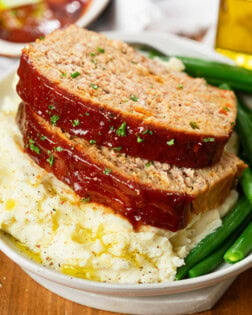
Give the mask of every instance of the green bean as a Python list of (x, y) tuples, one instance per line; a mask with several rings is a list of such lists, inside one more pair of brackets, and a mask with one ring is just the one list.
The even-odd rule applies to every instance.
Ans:
[[(238, 133), (239, 139), (241, 143), (244, 152), (249, 164), (252, 166), (252, 119), (251, 110), (246, 107), (241, 98), (237, 98), (238, 106), (238, 111), (236, 129)], [(231, 90), (230, 85), (226, 83), (222, 83), (219, 87), (219, 88), (227, 90)]]
[[(246, 197), (252, 206), (252, 172), (250, 168), (248, 168), (244, 170), (241, 177), (240, 178), (240, 182), (244, 193)], [(251, 242), (252, 244), (252, 239)]]
[(176, 280), (183, 279), (191, 268), (210, 254), (220, 246), (242, 223), (246, 218), (252, 211), (252, 207), (245, 197), (241, 197), (238, 201), (234, 207), (223, 219), (222, 225), (213, 232), (205, 237), (196, 247), (191, 250), (191, 251), (185, 259), (185, 265), (179, 268), (176, 275)]
[(252, 217), (252, 213), (249, 216), (242, 224), (227, 240), (224, 244), (223, 244), (215, 251), (209, 256), (191, 268), (188, 272), (188, 274), (190, 278), (200, 276), (209, 273), (213, 271), (220, 265), (224, 262), (224, 257), (223, 257), (227, 250), (231, 247), (241, 234), (243, 231), (248, 225), (248, 221), (250, 221)]
[(185, 67), (185, 71), (190, 75), (196, 77), (204, 77), (210, 84), (218, 85), (224, 82), (228, 83), (231, 88), (248, 93), (252, 92), (252, 71), (241, 67), (222, 63), (218, 62), (205, 60), (197, 58), (186, 57), (180, 56), (175, 56), (179, 59), (184, 63)]
[(252, 222), (250, 222), (250, 223), (243, 232), (233, 245), (228, 249), (224, 256), (225, 261), (232, 264), (237, 262), (245, 258), (252, 250)]
[(242, 104), (241, 100), (239, 100), (237, 123), (236, 127), (242, 147), (247, 157), (249, 163), (252, 167), (252, 119), (249, 113), (245, 110), (243, 105)]

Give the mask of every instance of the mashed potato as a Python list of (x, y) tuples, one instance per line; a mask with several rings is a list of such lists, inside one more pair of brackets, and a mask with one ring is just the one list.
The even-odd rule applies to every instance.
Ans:
[(221, 221), (220, 217), (233, 205), (237, 198), (237, 193), (233, 191), (220, 209), (216, 209), (200, 216), (195, 216), (189, 227), (176, 233), (152, 227), (145, 227), (138, 233), (134, 232), (131, 225), (124, 219), (113, 214), (110, 209), (94, 203), (84, 204), (72, 190), (53, 176), (37, 166), (28, 156), (23, 153), (21, 136), (15, 123), (14, 116), (9, 113), (0, 113), (0, 228), (24, 244), (38, 257), (42, 264), (72, 275), (89, 279), (101, 281), (123, 283), (141, 283), (162, 282), (174, 279), (177, 267), (183, 265), (183, 259), (190, 249), (205, 235), (220, 225)]

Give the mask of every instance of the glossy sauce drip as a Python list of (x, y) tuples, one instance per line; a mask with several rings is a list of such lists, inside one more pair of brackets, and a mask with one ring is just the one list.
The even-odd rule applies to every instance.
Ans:
[(23, 6), (13, 9), (11, 9), (0, 12), (0, 38), (12, 42), (31, 42), (38, 38), (42, 37), (57, 29), (76, 22), (83, 14), (91, 1), (92, 0), (47, 0), (37, 4)]
[[(31, 110), (31, 106), (22, 103), (19, 109), (17, 120), (19, 127), (23, 136), (26, 152), (34, 159), (36, 163), (49, 172), (52, 172), (57, 178), (73, 188), (73, 190), (87, 202), (91, 200), (109, 207), (119, 214), (126, 218), (136, 229), (143, 225), (150, 225), (174, 231), (185, 227), (188, 221), (188, 214), (192, 207), (192, 203), (193, 197), (184, 193), (179, 193), (161, 190), (130, 179), (120, 174), (113, 171), (107, 175), (104, 171), (105, 166), (102, 161), (93, 160), (91, 156), (73, 142), (68, 141), (62, 137), (56, 132), (52, 132), (39, 120), (37, 115)], [(54, 149), (58, 147), (62, 148), (59, 151)], [(33, 147), (29, 146), (32, 142)]]

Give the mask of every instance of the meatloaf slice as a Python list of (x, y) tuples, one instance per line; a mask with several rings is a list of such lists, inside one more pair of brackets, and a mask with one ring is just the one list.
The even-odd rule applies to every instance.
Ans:
[(202, 169), (180, 168), (165, 163), (155, 162), (149, 162), (143, 159), (128, 156), (109, 149), (107, 147), (94, 145), (94, 141), (86, 141), (62, 132), (58, 127), (52, 126), (32, 110), (32, 106), (22, 103), (19, 108), (17, 119), (18, 124), (23, 136), (26, 152), (33, 158), (35, 162), (67, 184), (86, 201), (91, 200), (110, 206), (118, 213), (127, 218), (136, 228), (142, 224), (150, 225), (174, 231), (186, 226), (192, 211), (196, 213), (202, 212), (218, 206), (222, 203), (229, 193), (237, 176), (239, 176), (246, 165), (235, 156), (224, 152), (219, 162), (213, 166)]
[(111, 40), (100, 34), (81, 29), (74, 25), (64, 30), (57, 31), (47, 36), (44, 40), (40, 40), (24, 49), (22, 55), (18, 72), (20, 78), (17, 88), (18, 93), (24, 101), (32, 105), (35, 110), (45, 119), (57, 125), (72, 135), (88, 140), (95, 140), (97, 144), (115, 148), (129, 155), (162, 162), (193, 168), (209, 166), (218, 161), (232, 130), (236, 115), (236, 102), (232, 91), (224, 91), (209, 85), (202, 79), (194, 79), (181, 72), (169, 72), (165, 66), (153, 60), (146, 58), (123, 42)]

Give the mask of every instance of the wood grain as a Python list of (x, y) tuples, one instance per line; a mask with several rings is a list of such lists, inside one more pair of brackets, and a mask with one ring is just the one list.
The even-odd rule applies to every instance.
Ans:
[[(113, 313), (94, 309), (82, 306), (64, 299), (50, 292), (39, 285), (26, 275), (20, 268), (7, 258), (4, 254), (0, 252), (0, 315), (75, 315), (122, 315), (119, 313)], [(252, 315), (252, 268), (241, 275), (232, 285), (223, 297), (214, 308), (213, 310), (201, 313), (201, 315)]]

